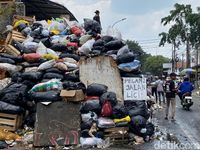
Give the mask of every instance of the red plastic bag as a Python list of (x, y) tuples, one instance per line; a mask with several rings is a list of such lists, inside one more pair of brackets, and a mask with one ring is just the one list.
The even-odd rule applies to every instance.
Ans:
[(76, 47), (74, 48), (78, 49), (78, 43), (73, 42), (69, 42), (68, 44), (67, 42), (67, 47)]
[(31, 53), (29, 54), (24, 54), (23, 57), (27, 62), (36, 62), (40, 60), (41, 56), (40, 54), (36, 53)]
[(101, 111), (101, 116), (104, 117), (110, 117), (111, 116), (113, 112), (111, 103), (107, 100), (106, 100), (103, 105)]
[(76, 26), (75, 26), (70, 29), (72, 33), (76, 35), (76, 36), (80, 36), (82, 32), (81, 29)]

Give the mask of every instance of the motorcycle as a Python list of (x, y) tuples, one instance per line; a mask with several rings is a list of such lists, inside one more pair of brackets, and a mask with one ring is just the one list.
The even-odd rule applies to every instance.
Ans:
[(186, 93), (182, 95), (181, 105), (182, 105), (185, 110), (190, 110), (190, 108), (193, 104), (191, 93)]

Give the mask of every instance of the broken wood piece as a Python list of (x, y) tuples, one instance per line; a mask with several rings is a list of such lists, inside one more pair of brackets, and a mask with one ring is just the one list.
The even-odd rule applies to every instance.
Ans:
[(4, 48), (6, 48), (6, 52), (9, 54), (16, 56), (19, 56), (20, 54), (20, 53), (16, 48), (11, 45), (8, 45)]

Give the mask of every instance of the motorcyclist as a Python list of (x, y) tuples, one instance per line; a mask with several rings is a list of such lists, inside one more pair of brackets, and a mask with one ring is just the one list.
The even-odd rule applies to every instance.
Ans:
[(191, 95), (194, 88), (191, 82), (190, 82), (188, 77), (185, 77), (183, 83), (181, 83), (178, 90), (179, 90), (179, 96), (182, 101), (184, 96), (187, 92), (190, 96)]

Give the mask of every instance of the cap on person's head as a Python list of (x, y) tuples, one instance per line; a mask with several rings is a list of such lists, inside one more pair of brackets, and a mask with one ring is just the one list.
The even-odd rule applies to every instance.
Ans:
[(96, 10), (95, 13), (98, 14), (101, 12), (98, 10)]
[(177, 76), (176, 73), (174, 73), (174, 72), (170, 74), (170, 77), (175, 76)]

